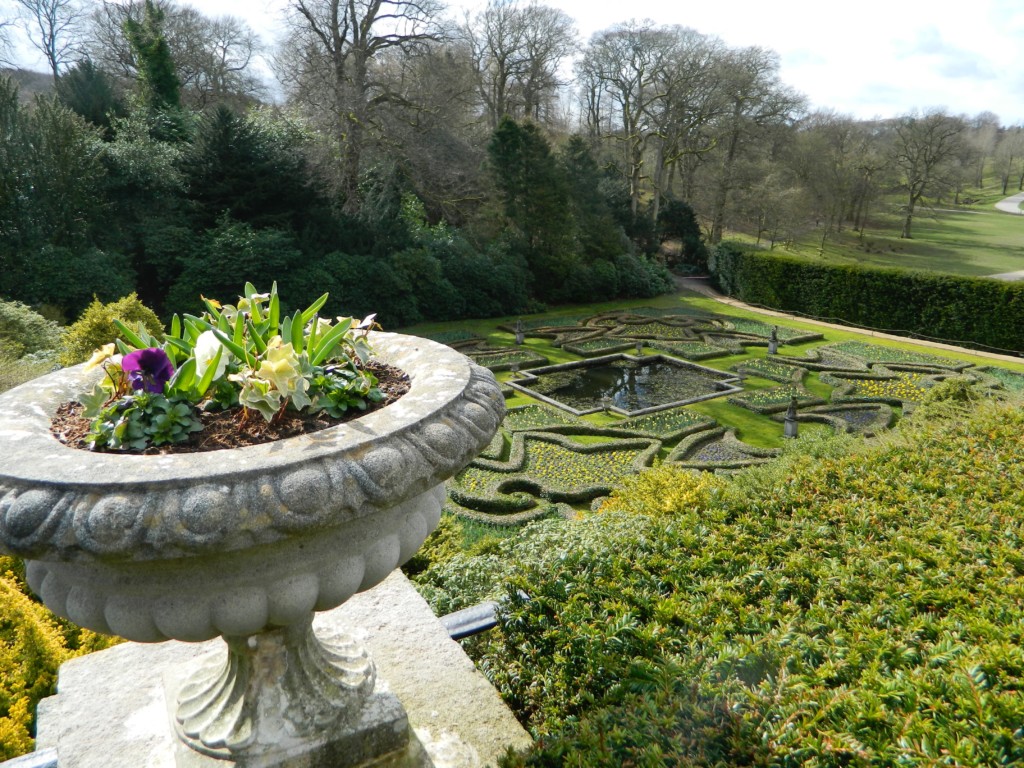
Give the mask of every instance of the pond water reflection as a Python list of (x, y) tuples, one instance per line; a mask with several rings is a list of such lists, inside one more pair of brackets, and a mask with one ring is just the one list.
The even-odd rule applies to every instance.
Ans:
[(720, 396), (737, 391), (729, 382), (737, 381), (735, 376), (691, 363), (661, 356), (634, 358), (623, 354), (595, 360), (536, 369), (513, 383), (519, 389), (576, 413), (597, 412), (607, 405), (618, 412), (632, 414)]

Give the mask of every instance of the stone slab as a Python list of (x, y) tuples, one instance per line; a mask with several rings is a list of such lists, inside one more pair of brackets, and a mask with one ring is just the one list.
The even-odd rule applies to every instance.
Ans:
[[(318, 614), (313, 625), (326, 631), (346, 631), (365, 642), (378, 668), (377, 690), (393, 693), (405, 709), (414, 735), (410, 754), (421, 750), (434, 768), (476, 768), (494, 764), (507, 748), (524, 749), (532, 741), (497, 694), (400, 571), (396, 571), (373, 590), (358, 594), (336, 610)], [(57, 748), (60, 768), (179, 768), (179, 747), (167, 710), (168, 693), (163, 679), (182, 681), (201, 655), (225, 649), (221, 640), (192, 644), (173, 642), (149, 645), (129, 643), (67, 662), (59, 672), (58, 695), (42, 702), (39, 709), (37, 749)], [(209, 759), (211, 765), (228, 768), (229, 761)]]

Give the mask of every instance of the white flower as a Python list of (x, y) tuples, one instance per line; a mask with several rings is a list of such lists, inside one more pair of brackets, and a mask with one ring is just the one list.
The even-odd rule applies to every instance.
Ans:
[(205, 331), (197, 338), (194, 349), (194, 353), (196, 360), (196, 376), (201, 379), (211, 364), (218, 350), (222, 350), (218, 365), (212, 380), (217, 380), (223, 375), (230, 356), (229, 352), (221, 343), (212, 331)]

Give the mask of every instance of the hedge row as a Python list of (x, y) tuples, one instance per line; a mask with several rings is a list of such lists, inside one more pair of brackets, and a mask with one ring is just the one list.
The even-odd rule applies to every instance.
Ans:
[(741, 469), (763, 463), (780, 455), (780, 450), (754, 446), (737, 439), (735, 429), (719, 427), (713, 429), (696, 433), (684, 438), (668, 456), (666, 463), (684, 468), (707, 470)]
[(730, 243), (719, 246), (708, 262), (718, 288), (726, 294), (752, 304), (908, 335), (952, 340), (961, 343), (1006, 350), (1024, 351), (1024, 283), (857, 265), (826, 265), (760, 251), (744, 250)]

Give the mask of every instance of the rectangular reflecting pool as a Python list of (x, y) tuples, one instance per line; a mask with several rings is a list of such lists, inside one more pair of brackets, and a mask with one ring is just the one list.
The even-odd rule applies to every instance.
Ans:
[(665, 356), (634, 357), (627, 355), (613, 355), (595, 359), (535, 369), (510, 382), (517, 389), (574, 413), (581, 414), (596, 412), (607, 407), (627, 416), (717, 397), (738, 391), (737, 376)]

